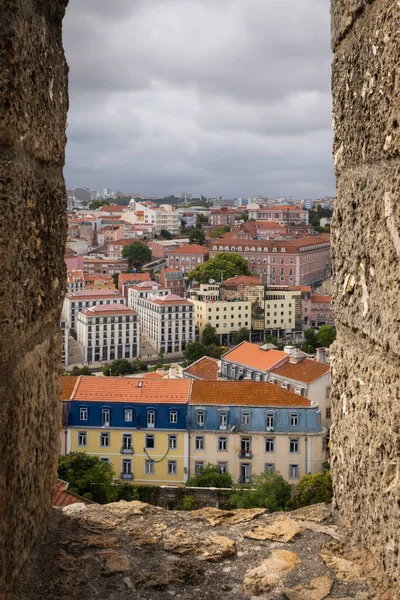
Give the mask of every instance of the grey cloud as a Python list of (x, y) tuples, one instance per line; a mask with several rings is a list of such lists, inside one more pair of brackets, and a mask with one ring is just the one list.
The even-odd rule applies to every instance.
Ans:
[(291, 193), (297, 195), (328, 194), (334, 191), (331, 155), (329, 0), (189, 0), (120, 0), (114, 3), (104, 0), (70, 0), (64, 31), (66, 52), (70, 67), (70, 106), (66, 174), (68, 183), (100, 188), (104, 186), (151, 194), (166, 194), (184, 189), (206, 194), (242, 195)]

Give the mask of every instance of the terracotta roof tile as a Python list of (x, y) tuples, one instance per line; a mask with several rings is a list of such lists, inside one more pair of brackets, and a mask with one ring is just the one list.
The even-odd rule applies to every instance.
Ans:
[(223, 355), (223, 359), (252, 368), (264, 371), (268, 371), (273, 367), (283, 361), (288, 361), (288, 354), (278, 350), (264, 350), (258, 345), (247, 342), (243, 342)]
[(150, 404), (170, 403), (181, 404), (186, 404), (188, 400), (190, 384), (189, 380), (168, 379), (156, 380), (134, 378), (102, 377), (81, 376), (72, 400), (89, 401), (118, 402), (132, 402)]
[(78, 379), (78, 377), (76, 376), (63, 376), (62, 379), (62, 400), (69, 400), (72, 394)]
[(212, 357), (204, 356), (194, 363), (185, 369), (183, 372), (193, 378), (208, 381), (215, 381), (218, 379), (217, 374), (219, 370), (220, 361)]
[(194, 244), (189, 244), (173, 250), (168, 253), (169, 255), (174, 254), (202, 254), (204, 255), (209, 253), (209, 249), (202, 246)]
[(329, 305), (332, 301), (332, 296), (328, 295), (323, 295), (313, 294), (315, 295), (311, 295), (311, 301), (315, 303), (329, 303)]
[(293, 393), (277, 385), (266, 382), (243, 381), (239, 382), (223, 381), (198, 381), (194, 380), (192, 384), (192, 390), (189, 404), (199, 404), (262, 406), (270, 407), (277, 406), (306, 407), (311, 407), (311, 401)]
[(122, 285), (126, 283), (135, 282), (136, 282), (150, 281), (150, 275), (147, 271), (146, 273), (120, 273), (118, 279), (118, 283)]
[(227, 279), (224, 282), (224, 284), (231, 285), (239, 284), (254, 285), (261, 285), (260, 282), (260, 278), (258, 277), (242, 275), (238, 275)]
[(305, 383), (311, 383), (324, 375), (330, 371), (330, 367), (328, 364), (319, 362), (308, 358), (306, 358), (296, 364), (289, 362), (281, 366), (271, 370), (271, 373), (297, 381)]
[(52, 501), (52, 506), (57, 507), (62, 507), (70, 505), (75, 503), (94, 504), (94, 502), (80, 496), (71, 492), (67, 491), (69, 484), (62, 480), (58, 479), (55, 488), (53, 492)]
[(176, 305), (174, 304), (183, 305), (193, 305), (192, 303), (181, 297), (175, 294), (170, 294), (163, 296), (160, 298), (153, 300), (154, 303), (162, 305), (167, 304)]
[(93, 306), (85, 310), (81, 311), (83, 315), (90, 317), (91, 316), (95, 316), (112, 315), (110, 316), (119, 315), (136, 315), (136, 312), (130, 308), (122, 304), (116, 303), (114, 304), (104, 305), (99, 305)]

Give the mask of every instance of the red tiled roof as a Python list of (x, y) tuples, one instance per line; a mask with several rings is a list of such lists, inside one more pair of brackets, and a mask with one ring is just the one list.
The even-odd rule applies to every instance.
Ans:
[(62, 480), (58, 479), (55, 488), (53, 492), (52, 501), (52, 506), (57, 507), (62, 507), (70, 505), (75, 503), (94, 504), (94, 502), (71, 492), (67, 491), (70, 484)]
[(150, 275), (147, 271), (146, 273), (120, 273), (118, 279), (118, 285), (122, 285), (126, 283), (137, 282), (149, 281), (151, 280)]
[(183, 404), (188, 402), (189, 391), (191, 382), (188, 380), (171, 379), (153, 380), (140, 378), (101, 377), (81, 376), (72, 399), (72, 400), (119, 402), (132, 402), (150, 404), (170, 403)]
[(286, 227), (282, 225), (273, 221), (258, 221), (253, 223), (252, 224), (257, 227), (255, 228), (275, 229), (283, 229)]
[(118, 212), (122, 213), (125, 209), (126, 208), (122, 206), (110, 205), (105, 205), (101, 207), (100, 211), (103, 212)]
[(259, 285), (260, 281), (259, 277), (249, 276), (243, 275), (239, 275), (226, 279), (223, 284), (234, 285), (244, 284), (247, 285)]
[(288, 354), (278, 350), (264, 350), (258, 345), (247, 342), (243, 342), (223, 355), (223, 359), (228, 360), (236, 364), (240, 364), (245, 366), (263, 371), (267, 371), (282, 361), (288, 361)]
[(61, 395), (62, 400), (69, 400), (72, 394), (78, 379), (78, 377), (76, 376), (63, 376), (62, 379), (62, 397)]
[(100, 298), (105, 299), (112, 298), (123, 299), (123, 297), (117, 292), (111, 290), (105, 289), (83, 289), (71, 294), (67, 294), (66, 298), (74, 300), (89, 299)]
[(313, 294), (315, 295), (311, 295), (311, 301), (315, 303), (329, 303), (329, 305), (332, 301), (332, 296), (328, 295), (323, 295)]
[(163, 296), (152, 301), (154, 302), (154, 303), (162, 305), (163, 304), (171, 304), (188, 305), (192, 305), (192, 303), (181, 297), (175, 294), (169, 294), (164, 296)]
[(204, 255), (209, 253), (209, 252), (208, 248), (195, 244), (190, 244), (177, 248), (173, 250), (168, 253), (169, 255), (174, 254), (202, 254)]
[(192, 384), (192, 389), (189, 402), (191, 405), (196, 404), (234, 405), (261, 406), (272, 407), (276, 406), (307, 407), (311, 407), (311, 401), (285, 389), (280, 386), (266, 382), (240, 381), (241, 382), (221, 381), (200, 381), (194, 380)]
[(112, 315), (110, 316), (119, 315), (136, 315), (137, 313), (133, 310), (125, 305), (117, 303), (106, 305), (96, 305), (89, 308), (83, 311), (81, 311), (83, 315), (90, 317), (91, 316), (97, 316)]
[(193, 378), (208, 381), (217, 381), (217, 374), (219, 370), (219, 361), (213, 357), (204, 356), (185, 369), (183, 372)]
[(330, 367), (328, 364), (319, 362), (308, 358), (306, 358), (296, 364), (288, 362), (281, 366), (271, 370), (271, 373), (297, 381), (305, 383), (311, 383), (317, 379), (318, 379), (330, 371)]

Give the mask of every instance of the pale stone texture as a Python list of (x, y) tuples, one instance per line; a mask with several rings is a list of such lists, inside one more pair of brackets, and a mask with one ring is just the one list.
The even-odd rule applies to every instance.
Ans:
[(335, 500), (340, 512), (342, 524), (348, 526), (357, 540), (362, 541), (375, 553), (389, 576), (398, 582), (400, 577), (399, 534), (400, 510), (400, 248), (400, 78), (399, 74), (400, 54), (400, 2), (390, 0), (332, 0), (332, 43), (335, 51), (332, 79), (333, 91), (334, 149), (337, 189), (333, 232), (334, 302), (338, 336), (334, 349), (332, 393), (332, 464), (335, 486)]
[(64, 289), (64, 248), (66, 229), (65, 209), (66, 198), (63, 174), (67, 96), (67, 69), (63, 54), (61, 25), (68, 0), (1, 0), (0, 5), (0, 266), (1, 273), (0, 294), (0, 527), (0, 594), (2, 598), (12, 595), (12, 586), (33, 544), (50, 506), (51, 494), (55, 479), (59, 443), (61, 346), (59, 330), (59, 320)]

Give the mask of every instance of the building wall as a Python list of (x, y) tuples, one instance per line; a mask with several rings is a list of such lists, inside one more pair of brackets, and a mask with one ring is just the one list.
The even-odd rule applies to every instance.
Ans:
[(195, 323), (201, 333), (207, 323), (209, 323), (215, 328), (218, 335), (230, 334), (236, 331), (243, 327), (251, 328), (251, 301), (218, 301), (208, 302), (191, 299), (195, 309)]
[(333, 86), (334, 152), (337, 181), (337, 189), (333, 225), (334, 304), (338, 337), (333, 350), (334, 357), (332, 394), (333, 424), (331, 441), (335, 496), (342, 523), (378, 557), (387, 575), (400, 582), (400, 458), (399, 454), (400, 392), (400, 342), (398, 317), (400, 313), (400, 248), (399, 163), (400, 147), (398, 66), (400, 62), (400, 46), (398, 38), (400, 27), (400, 9), (397, 3), (386, 0), (347, 2), (343, 0), (333, 0), (332, 5), (332, 45), (335, 51), (332, 82)]
[(140, 355), (140, 340), (137, 316), (130, 314), (122, 316), (120, 315), (113, 317), (100, 315), (91, 317), (78, 312), (76, 324), (77, 341), (83, 346), (84, 362), (103, 361), (111, 361), (122, 358), (131, 359)]
[(168, 255), (168, 267), (173, 268), (182, 272), (187, 273), (194, 269), (208, 260), (208, 254), (189, 254), (184, 252), (181, 254), (176, 253)]
[(13, 586), (43, 525), (51, 504), (50, 499), (55, 482), (59, 445), (59, 428), (61, 423), (60, 386), (61, 343), (60, 316), (66, 281), (63, 255), (67, 232), (66, 213), (67, 198), (63, 175), (66, 115), (68, 105), (67, 72), (62, 43), (62, 24), (66, 1), (39, 2), (16, 0), (0, 3), (0, 62), (2, 97), (0, 107), (1, 253), (0, 333), (1, 343), (0, 395), (0, 597), (7, 600), (14, 597)]

